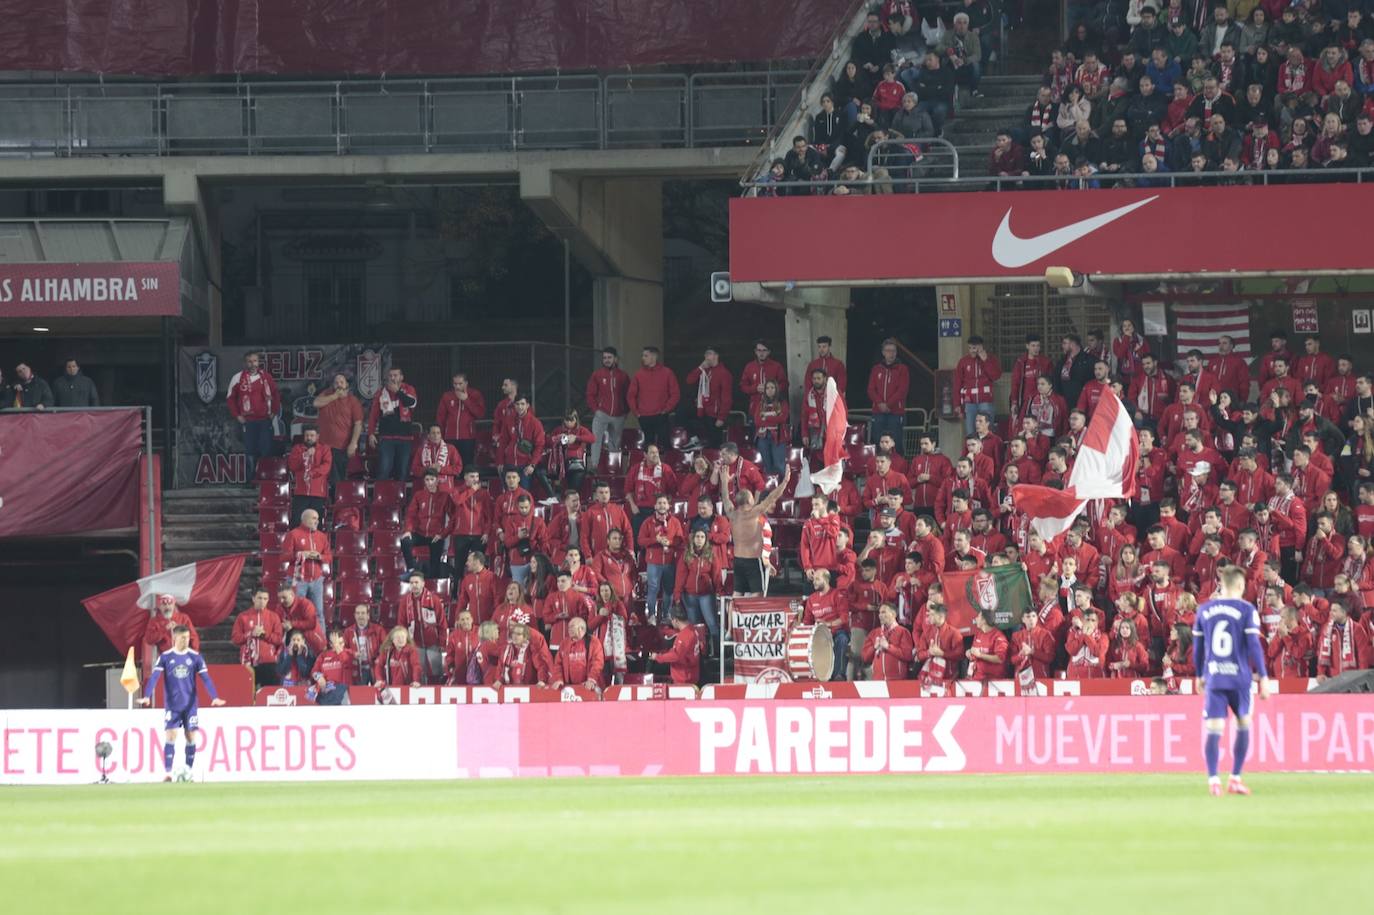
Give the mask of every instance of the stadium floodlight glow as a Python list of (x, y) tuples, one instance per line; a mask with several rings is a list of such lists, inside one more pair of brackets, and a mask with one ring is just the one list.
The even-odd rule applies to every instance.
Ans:
[(1081, 287), (1085, 279), (1085, 275), (1073, 273), (1072, 268), (1057, 266), (1046, 267), (1045, 276), (1046, 282), (1050, 287), (1058, 289)]
[(36, 326), (32, 328), (33, 331), (43, 333), (49, 332), (50, 328), (42, 326)]

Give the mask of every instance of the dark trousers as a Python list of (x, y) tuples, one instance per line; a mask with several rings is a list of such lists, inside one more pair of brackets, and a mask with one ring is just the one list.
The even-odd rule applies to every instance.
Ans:
[(258, 460), (271, 455), (273, 447), (273, 422), (269, 419), (262, 420), (247, 420), (242, 425), (242, 432), (244, 449), (247, 459), (247, 477), (250, 482), (254, 479)]
[(280, 680), (275, 663), (264, 663), (253, 666), (255, 687), (270, 686), (278, 685)]
[(672, 417), (669, 413), (651, 416), (639, 416), (640, 427), (645, 436), (644, 447), (651, 443), (656, 444), (662, 449), (670, 448), (672, 429)]
[(409, 474), (412, 444), (409, 438), (380, 438), (378, 444), (378, 466), (376, 479), (405, 481)]
[(291, 522), (293, 526), (301, 523), (301, 514), (308, 509), (314, 509), (323, 522), (326, 501), (323, 497), (311, 496), (293, 495), (291, 503)]
[(695, 433), (705, 446), (709, 448), (719, 448), (723, 441), (724, 435), (724, 427), (717, 427), (715, 417), (695, 417)]
[(1283, 580), (1291, 585), (1295, 585), (1299, 583), (1298, 573), (1299, 569), (1296, 557), (1296, 548), (1292, 546), (1280, 546), (1280, 574)]
[(346, 449), (341, 449), (331, 448), (332, 459), (330, 480), (333, 482), (338, 482), (346, 479), (349, 458)]
[(734, 563), (734, 593), (739, 594), (763, 594), (763, 572), (761, 559), (756, 558), (735, 558)]
[(418, 546), (427, 546), (429, 551), (428, 567), (424, 570), (428, 579), (447, 577), (444, 562), (447, 542), (445, 537), (427, 537), (417, 534), (412, 534), (401, 538), (401, 547), (408, 569), (417, 569), (413, 547)]
[(467, 556), (473, 552), (483, 553), (483, 547), (480, 536), (453, 535), (452, 542), (454, 553), (454, 561), (455, 575), (460, 576), (465, 573)]

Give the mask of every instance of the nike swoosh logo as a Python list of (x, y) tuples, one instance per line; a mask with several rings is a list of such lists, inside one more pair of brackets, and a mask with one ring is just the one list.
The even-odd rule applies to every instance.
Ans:
[(992, 242), (992, 256), (999, 265), (1009, 268), (1018, 268), (1039, 260), (1102, 227), (1157, 199), (1159, 194), (1144, 199), (1036, 236), (1025, 238), (1018, 237), (1010, 227), (1012, 208), (1009, 207), (998, 228)]

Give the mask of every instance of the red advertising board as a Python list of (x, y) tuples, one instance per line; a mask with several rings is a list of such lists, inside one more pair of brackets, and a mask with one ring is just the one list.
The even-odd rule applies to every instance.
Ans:
[[(741, 198), (730, 201), (730, 273), (735, 282), (849, 285), (1042, 278), (1047, 266), (1063, 266), (1104, 279), (1180, 275), (1288, 274), (1330, 271), (1374, 271), (1362, 233), (1351, 232), (1346, 215), (1374, 203), (1374, 186), (1360, 184), (1041, 191)], [(1303, 226), (1300, 232), (1279, 231), (1283, 226)]]
[(50, 317), (175, 316), (180, 315), (180, 267), (176, 261), (153, 262), (45, 263), (0, 263), (0, 317), (46, 318)]

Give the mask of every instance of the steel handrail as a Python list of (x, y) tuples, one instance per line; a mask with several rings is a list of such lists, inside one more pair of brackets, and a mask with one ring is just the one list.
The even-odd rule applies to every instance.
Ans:
[[(1352, 168), (1315, 168), (1272, 170), (1243, 170), (1233, 173), (1219, 172), (1098, 173), (1085, 178), (1073, 176), (983, 176), (872, 179), (859, 183), (891, 185), (919, 189), (929, 186), (944, 190), (961, 192), (1027, 190), (1026, 185), (1047, 186), (1051, 189), (1078, 190), (1106, 189), (1112, 186), (1145, 189), (1207, 185), (1241, 185), (1258, 183), (1263, 185), (1291, 183), (1296, 177), (1304, 184), (1335, 176), (1353, 176), (1358, 184), (1374, 180), (1374, 167)], [(857, 183), (833, 179), (810, 181), (767, 181), (760, 177), (741, 182), (746, 189), (777, 188), (824, 188)], [(1102, 188), (1082, 187), (1083, 182), (1097, 182)], [(1152, 182), (1146, 185), (1126, 183), (1141, 180)], [(930, 142), (924, 140), (902, 142)]]

